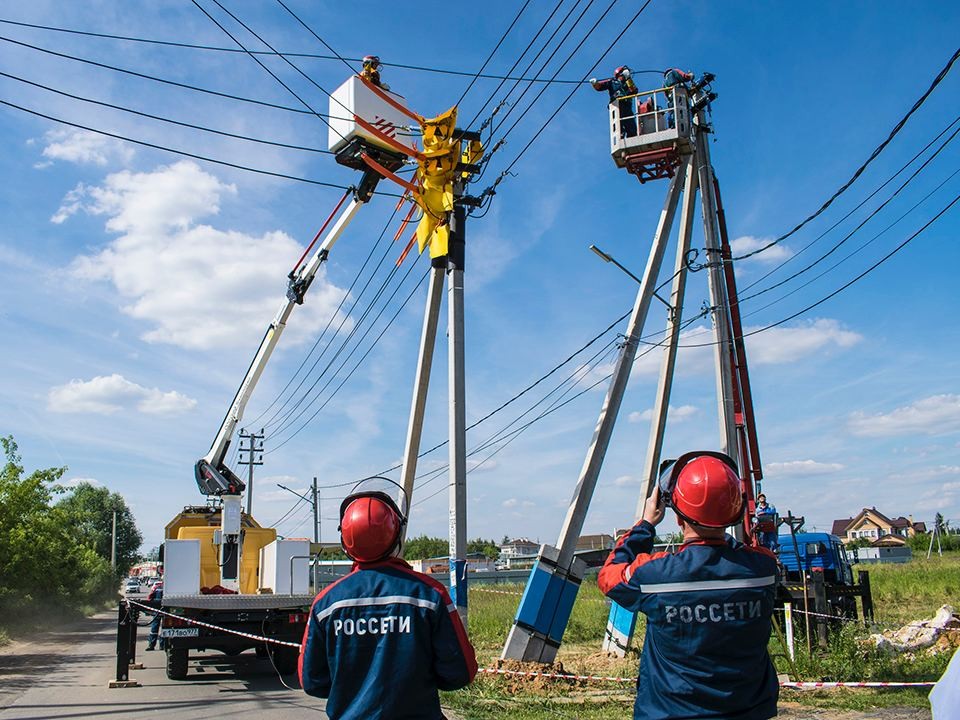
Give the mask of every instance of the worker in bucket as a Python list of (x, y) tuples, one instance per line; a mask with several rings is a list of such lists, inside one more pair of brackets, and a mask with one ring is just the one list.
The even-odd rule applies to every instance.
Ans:
[(757, 501), (754, 514), (755, 518), (755, 531), (758, 535), (759, 543), (772, 551), (776, 552), (778, 548), (777, 521), (777, 512), (776, 508), (768, 503), (765, 494), (761, 493), (757, 496)]
[(362, 60), (362, 67), (361, 76), (373, 84), (385, 90), (390, 90), (390, 86), (381, 81), (380, 72), (381, 65), (380, 58), (375, 55), (366, 55)]
[[(777, 561), (768, 549), (746, 545), (725, 534), (724, 528), (740, 524), (745, 505), (735, 462), (720, 452), (696, 451), (664, 464), (657, 486), (644, 506), (642, 519), (617, 544), (598, 575), (599, 586), (606, 595), (626, 609), (646, 614), (647, 620), (633, 714), (634, 720), (665, 720), (669, 718), (736, 718), (740, 720), (764, 720), (777, 715), (778, 680), (767, 650), (774, 604)], [(656, 528), (670, 506), (685, 539), (676, 553), (653, 552)]]
[(620, 119), (620, 131), (621, 137), (631, 137), (637, 135), (637, 127), (634, 98), (638, 90), (632, 78), (630, 68), (626, 66), (620, 66), (615, 69), (613, 77), (601, 80), (593, 78), (589, 81), (592, 87), (599, 92), (607, 91), (611, 103), (617, 100)]
[[(428, 576), (414, 571), (399, 555), (407, 517), (390, 495), (364, 480), (340, 505), (341, 546), (354, 562), (352, 571), (320, 592), (313, 603), (302, 645), (299, 666), (300, 683), (307, 694), (327, 699), (325, 710), (331, 720), (361, 718), (442, 720), (438, 690), (455, 690), (470, 684), (477, 672), (476, 658), (459, 615), (444, 586)], [(393, 481), (372, 477), (382, 485)]]

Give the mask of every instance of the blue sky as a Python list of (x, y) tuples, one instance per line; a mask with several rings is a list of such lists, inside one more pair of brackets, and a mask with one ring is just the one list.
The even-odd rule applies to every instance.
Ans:
[[(202, 500), (191, 476), (194, 461), (205, 453), (266, 326), (282, 300), (286, 274), (339, 196), (339, 190), (249, 173), (91, 134), (4, 106), (0, 118), (6, 149), (0, 158), (0, 330), (3, 336), (0, 431), (15, 435), (28, 467), (66, 465), (68, 482), (88, 479), (126, 495), (150, 548), (160, 541), (163, 526), (181, 506)], [(797, 318), (747, 338), (767, 496), (820, 529), (867, 506), (929, 522), (936, 511), (960, 521), (960, 337), (955, 320), (958, 211), (955, 206), (894, 257), (836, 297)], [(785, 232), (819, 206), (881, 142), (955, 51), (960, 7), (930, 3), (706, 3), (653, 1), (593, 74), (603, 78), (623, 62), (638, 70), (675, 66), (717, 73), (712, 154), (737, 252)], [(517, 162), (485, 217), (469, 220), (466, 280), (468, 423), (486, 415), (596, 335), (632, 306), (634, 282), (586, 250), (593, 242), (639, 274), (644, 264), (667, 183), (639, 184), (609, 159), (604, 96), (583, 85)], [(295, 316), (246, 413), (252, 428), (269, 423), (277, 399), (306, 356), (343, 297), (330, 356), (352, 329), (360, 348), (304, 416), (268, 428), (266, 464), (258, 472), (253, 511), (264, 525), (280, 519), (296, 501), (275, 483), (303, 491), (314, 474), (322, 485), (338, 485), (387, 469), (401, 457), (424, 300), (424, 285), (409, 297), (428, 264), (409, 257), (372, 313), (360, 319), (402, 247), (376, 241), (394, 207), (392, 198), (377, 198), (359, 214)], [(297, 100), (245, 55), (87, 37), (0, 24), (0, 72), (69, 93), (223, 131), (322, 149), (328, 132), (317, 118), (206, 95), (42, 53), (12, 40), (184, 83), (293, 107)], [(555, 542), (603, 399), (603, 383), (501, 444), (470, 457), (469, 536), (525, 536)], [(352, 59), (375, 51), (384, 62), (477, 72), (521, 4), (493, 1), (479, 14), (440, 3), (357, 18), (340, 3), (294, 1), (287, 4), (339, 53)], [(747, 329), (762, 329), (818, 301), (874, 263), (946, 206), (960, 190), (955, 140), (837, 252), (792, 282), (743, 303)], [(890, 177), (956, 117), (960, 70), (954, 70), (856, 184), (825, 213), (783, 244), (737, 267), (743, 297), (791, 275), (841, 240), (938, 146), (821, 239), (816, 239)], [(328, 155), (239, 141), (84, 103), (0, 75), (1, 100), (71, 122), (225, 161), (344, 186), (358, 179)], [(6, 7), (0, 19), (103, 33), (227, 47), (233, 44), (192, 2), (37, 2)], [(660, 356), (651, 351), (636, 366), (584, 531), (607, 532), (633, 520)], [(710, 348), (681, 349), (665, 452), (718, 446)], [(469, 433), (471, 449), (494, 435), (570, 374), (568, 399), (611, 369), (611, 331), (549, 380)], [(620, 1), (561, 71), (559, 67), (608, 4), (592, 5), (542, 77), (582, 78), (640, 5)], [(466, 77), (387, 67), (383, 77), (422, 115), (439, 114), (468, 87)], [(327, 53), (278, 3), (223, 2), (280, 51)], [(507, 123), (523, 116), (477, 186), (487, 186), (556, 110), (572, 86), (557, 83), (522, 116), (541, 85), (525, 93)], [(447, 503), (443, 476), (423, 478), (415, 490), (411, 532), (446, 535)], [(486, 67), (493, 75), (508, 71), (553, 7), (532, 2)], [(446, 438), (446, 344), (441, 331), (423, 441), (429, 448)], [(465, 95), (460, 118), (471, 119), (492, 94), (494, 106), (512, 85), (482, 78)], [(340, 61), (305, 59), (297, 64), (327, 91), (349, 74)], [(326, 97), (274, 58), (268, 65), (319, 111), (326, 112)], [(323, 540), (333, 540), (340, 488), (323, 490)], [(707, 296), (704, 273), (691, 275), (685, 317), (694, 316)], [(307, 509), (301, 505), (277, 527), (283, 535), (308, 535)], [(702, 319), (689, 326), (685, 344), (694, 346), (710, 337)], [(198, 1), (233, 32), (244, 32), (208, 0)], [(422, 471), (438, 469), (447, 459), (444, 449), (422, 459)], [(654, 307), (645, 331), (662, 332), (664, 313)], [(330, 394), (371, 345), (365, 359), (332, 398)], [(535, 73), (563, 34), (562, 30), (528, 75)], [(547, 28), (551, 32), (573, 3), (567, 2)], [(823, 277), (813, 277), (867, 243)], [(703, 245), (699, 221), (692, 243)], [(397, 310), (397, 320), (372, 344)]]

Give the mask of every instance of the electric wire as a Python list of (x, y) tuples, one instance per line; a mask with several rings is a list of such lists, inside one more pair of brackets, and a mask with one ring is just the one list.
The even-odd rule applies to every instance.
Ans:
[(741, 288), (741, 292), (746, 292), (786, 265), (808, 249), (814, 244), (823, 238), (860, 209), (903, 172), (931, 147), (956, 124), (960, 121), (960, 114), (942, 130), (909, 160), (905, 163), (894, 173), (836, 222), (811, 241), (801, 248), (794, 254), (779, 263), (757, 279)]
[[(746, 338), (770, 330), (786, 323), (815, 308), (839, 294), (866, 276), (880, 266), (928, 229), (935, 222), (954, 206), (960, 199), (960, 195), (958, 195), (922, 226), (899, 244), (892, 250), (856, 276), (825, 296), (797, 311), (777, 321), (756, 329), (741, 334), (738, 338)], [(679, 348), (708, 347), (718, 344), (715, 342), (680, 344)]]
[[(0, 104), (50, 121), (141, 146), (243, 171), (318, 186), (347, 190), (348, 186), (261, 169), (169, 147), (92, 127), (60, 118), (1, 99)], [(399, 198), (398, 193), (378, 192), (374, 194)]]
[(357, 73), (353, 66), (321, 37), (302, 19), (281, 0), (275, 0), (285, 10), (305, 29), (317, 40), (340, 60), (351, 71), (351, 75)]
[[(397, 285), (373, 318), (368, 324), (359, 339), (337, 368), (318, 391), (314, 394), (312, 399), (307, 400), (340, 355), (346, 348), (365, 319), (372, 310), (380, 296), (380, 293), (371, 302), (364, 314), (341, 345), (337, 352), (311, 386), (302, 396), (300, 401), (286, 413), (282, 419), (276, 423), (277, 429), (272, 432), (274, 436), (287, 430), (315, 404), (323, 393), (330, 385), (366, 338), (389, 304), (400, 290), (404, 282), (412, 271), (413, 265), (411, 263), (406, 275)], [(389, 278), (381, 288), (385, 290)], [(302, 405), (305, 400), (307, 405)]]
[[(514, 71), (528, 51), (531, 49), (554, 16), (559, 10), (563, 3), (563, 0), (559, 1), (555, 5), (551, 12), (541, 25), (532, 39), (523, 50), (509, 70), (508, 70), (505, 77), (501, 79), (497, 86), (490, 94), (488, 98), (465, 127), (471, 128), (493, 99), (507, 81), (506, 76), (508, 76)], [(552, 36), (544, 43), (544, 47), (551, 41)]]
[[(266, 424), (267, 428), (276, 427), (272, 434), (281, 432), (303, 415), (329, 385), (329, 380), (314, 396), (313, 400), (307, 400), (315, 389), (350, 343), (372, 312), (377, 303), (383, 295), (397, 271), (398, 267), (394, 266), (383, 281), (374, 296), (350, 331), (340, 344), (338, 348), (307, 390), (301, 395), (299, 400), (282, 415), (275, 416)], [(370, 323), (376, 323), (386, 306), (395, 296), (411, 271), (413, 263), (406, 275), (394, 289), (384, 305)], [(344, 316), (334, 336), (338, 334), (348, 319)], [(358, 343), (362, 342), (371, 329), (369, 325), (365, 330)], [(311, 370), (312, 371), (321, 358), (318, 358)], [(305, 402), (307, 407), (300, 410)]]
[[(345, 141), (347, 140), (340, 131), (331, 124), (327, 118), (317, 112), (314, 108), (255, 55), (250, 53), (242, 42), (214, 17), (196, 0), (190, 0), (194, 5), (232, 40), (252, 59), (303, 105), (312, 114), (319, 118), (327, 127), (338, 135)], [(215, 4), (248, 32), (273, 51), (272, 46), (229, 11), (217, 0), (212, 0)], [(331, 95), (302, 71), (288, 59), (283, 58), (286, 62), (325, 94), (333, 99)]]
[(530, 3), (530, 0), (526, 0), (508, 27), (501, 36), (499, 40), (484, 62), (479, 71), (474, 75), (454, 106), (459, 106), (475, 83), (479, 76), (486, 68), (490, 61), (493, 57)]
[[(83, 36), (188, 49), (193, 49), (226, 53), (244, 53), (243, 49), (154, 39), (57, 27), (46, 25), (16, 21), (0, 18), (0, 24), (4, 24)], [(535, 80), (525, 77), (516, 77), (456, 70), (393, 62), (380, 62), (384, 66), (439, 74), (497, 80), (545, 82), (563, 84), (580, 84), (582, 80), (554, 78), (547, 80)], [(254, 54), (264, 56), (285, 56), (295, 58), (348, 61), (346, 62), (361, 62), (361, 58), (348, 58), (338, 55), (323, 55), (314, 53), (278, 51), (266, 51), (250, 50)], [(290, 108), (302, 113), (299, 109)]]
[[(579, 83), (563, 100), (557, 108), (549, 115), (547, 119), (503, 172), (507, 174), (539, 137), (545, 129), (560, 112), (581, 85)], [(646, 0), (635, 14), (626, 24), (621, 31), (602, 53), (598, 59), (584, 75), (582, 81), (586, 80), (595, 70), (606, 57), (616, 44), (631, 27), (650, 4), (653, 0)], [(587, 35), (588, 37), (610, 9), (608, 8)], [(578, 50), (586, 40), (586, 36), (577, 47), (574, 52)], [(525, 111), (532, 107), (532, 103)], [(511, 128), (515, 127), (516, 123)]]
[(0, 76), (50, 92), (58, 95), (82, 102), (108, 108), (141, 117), (169, 124), (240, 140), (283, 148), (323, 154), (336, 154), (329, 150), (263, 139), (241, 134), (229, 132), (149, 113), (120, 105), (78, 95), (1, 71)]
[[(535, 77), (539, 78), (553, 59), (570, 37), (592, 6), (595, 0), (588, 0), (578, 16), (540, 67)], [(594, 27), (589, 30), (581, 42), (555, 72), (560, 72), (582, 46), (606, 15), (614, 6), (617, 0), (613, 0), (598, 20)], [(499, 121), (491, 137), (505, 125), (507, 119), (534, 85), (530, 82), (523, 90), (519, 96)], [(549, 84), (545, 84), (540, 90), (511, 128), (511, 130), (525, 117), (526, 113), (549, 88)], [(550, 39), (551, 40), (578, 6), (580, 2), (576, 2), (571, 7), (567, 14), (556, 29)], [(498, 139), (505, 140), (510, 132), (509, 130)], [(540, 53), (531, 61), (531, 65), (539, 58)], [(525, 72), (529, 72), (529, 66)]]
[(926, 101), (947, 75), (956, 61), (960, 56), (960, 47), (953, 54), (946, 64), (934, 78), (927, 90), (918, 98), (907, 112), (896, 124), (885, 139), (877, 146), (863, 163), (857, 168), (849, 179), (842, 185), (813, 213), (799, 223), (794, 228), (757, 249), (732, 258), (736, 260), (742, 260), (759, 254), (777, 245), (791, 236), (830, 207), (832, 203), (852, 186), (867, 168), (881, 153), (904, 127), (910, 118)]
[(856, 233), (861, 229), (906, 188), (950, 143), (960, 132), (960, 125), (953, 132), (930, 157), (925, 160), (896, 190), (871, 212), (854, 228), (826, 252), (799, 270), (779, 281), (754, 293), (741, 298), (740, 302), (754, 298), (778, 288), (810, 270), (838, 250)]
[(429, 268), (410, 292), (391, 318), (357, 362), (331, 394), (300, 427), (277, 445), (274, 449), (278, 449), (288, 443), (313, 421), (352, 376), (370, 353), (377, 345), (387, 331), (429, 275)]
[(315, 114), (308, 110), (232, 94), (160, 77), (116, 66), (49, 49), (0, 35), (0, 41), (6, 42), (31, 49), (42, 53), (120, 73), (147, 80), (200, 93), (264, 107), (305, 115)]
[[(341, 324), (334, 333), (334, 337), (347, 319), (340, 314), (343, 306), (368, 266), (371, 258), (383, 239), (398, 211), (396, 206), (373, 245), (347, 289), (342, 296), (336, 308), (332, 313), (323, 329), (297, 369), (274, 399), (260, 414), (252, 423), (255, 424), (267, 414), (286, 393), (325, 338), (335, 318), (343, 317)], [(287, 400), (268, 418), (267, 423), (272, 422), (277, 416), (288, 405), (292, 398), (301, 388), (306, 379), (319, 362), (323, 354), (333, 341), (333, 336), (323, 349), (314, 363), (291, 393)], [(346, 316), (350, 314), (360, 301), (370, 282), (380, 267), (379, 262), (372, 272), (368, 280), (354, 301)], [(386, 251), (381, 258), (381, 264), (386, 255)]]
[(941, 182), (895, 220), (862, 244), (826, 269), (797, 287), (792, 289), (776, 299), (743, 315), (743, 317), (749, 317), (767, 309), (815, 282), (842, 264), (887, 233), (891, 229), (898, 224), (960, 173), (960, 169), (956, 169)]

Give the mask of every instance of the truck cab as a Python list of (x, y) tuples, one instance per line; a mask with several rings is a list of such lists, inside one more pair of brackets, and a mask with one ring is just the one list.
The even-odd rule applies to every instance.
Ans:
[(855, 584), (852, 565), (842, 542), (838, 536), (826, 533), (796, 533), (794, 546), (794, 536), (787, 534), (780, 535), (778, 539), (779, 545), (778, 556), (788, 582), (801, 581), (802, 573), (821, 572), (825, 581), (829, 584), (851, 586)]

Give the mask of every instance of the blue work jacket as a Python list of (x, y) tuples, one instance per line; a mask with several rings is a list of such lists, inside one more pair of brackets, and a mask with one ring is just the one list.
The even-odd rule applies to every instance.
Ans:
[(324, 589), (313, 602), (301, 649), (298, 675), (305, 693), (327, 699), (326, 712), (331, 720), (437, 720), (442, 718), (438, 690), (456, 690), (470, 683), (478, 670), (474, 653), (458, 613), (442, 583), (415, 571), (402, 559), (392, 558), (375, 563), (355, 564), (352, 572)]
[(731, 538), (685, 542), (676, 553), (652, 552), (656, 529), (643, 520), (619, 541), (599, 573), (599, 589), (624, 608), (646, 614), (647, 620), (634, 708), (634, 720), (673, 720), (690, 719), (763, 720), (775, 716), (779, 688), (776, 672), (767, 652), (774, 602), (777, 571), (775, 556), (764, 548), (753, 548)]

